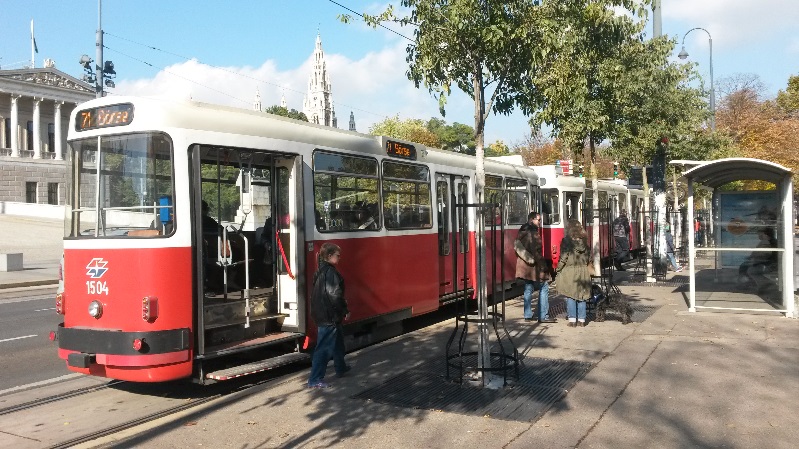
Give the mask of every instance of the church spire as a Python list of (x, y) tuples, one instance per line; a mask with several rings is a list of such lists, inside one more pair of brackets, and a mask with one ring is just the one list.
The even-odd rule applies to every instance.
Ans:
[(332, 89), (322, 47), (321, 37), (318, 31), (316, 39), (314, 52), (312, 60), (312, 72), (309, 77), (308, 88), (303, 103), (303, 112), (311, 123), (315, 123), (327, 126), (337, 127), (332, 97)]
[(351, 111), (350, 115), (349, 124), (349, 131), (356, 131), (356, 126), (354, 116), (354, 112)]
[(260, 93), (258, 88), (256, 86), (255, 102), (254, 100), (253, 106), (255, 111), (262, 111), (262, 105)]

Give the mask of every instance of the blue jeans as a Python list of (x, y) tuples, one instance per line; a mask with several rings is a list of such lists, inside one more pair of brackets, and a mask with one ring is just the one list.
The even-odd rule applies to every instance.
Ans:
[(577, 301), (573, 298), (567, 297), (567, 315), (570, 322), (576, 318), (582, 322), (586, 321), (586, 301)]
[(545, 281), (537, 281), (525, 280), (524, 291), (524, 310), (523, 315), (525, 319), (532, 319), (532, 305), (531, 307), (532, 293), (535, 290), (539, 290), (538, 315), (538, 319), (548, 319), (548, 313), (549, 307), (548, 300), (549, 284)]
[(680, 267), (677, 264), (675, 257), (673, 253), (668, 253), (666, 254), (669, 261), (672, 266), (673, 270), (677, 271), (676, 270)]
[(329, 326), (318, 326), (317, 341), (316, 346), (313, 352), (312, 363), (308, 385), (313, 385), (319, 383), (324, 379), (328, 362), (333, 359), (336, 372), (341, 373), (346, 372), (346, 364), (344, 360), (345, 349), (341, 325), (331, 325)]

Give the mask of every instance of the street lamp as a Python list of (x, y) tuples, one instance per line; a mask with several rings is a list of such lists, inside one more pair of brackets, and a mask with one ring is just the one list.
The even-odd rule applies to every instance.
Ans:
[(713, 74), (712, 44), (712, 38), (709, 32), (705, 29), (700, 27), (695, 27), (684, 34), (682, 41), (682, 49), (678, 56), (679, 58), (684, 60), (689, 56), (684, 45), (685, 37), (694, 30), (701, 30), (707, 33), (709, 39), (710, 61), (710, 106), (711, 112), (710, 123), (711, 129), (715, 131), (715, 96)]

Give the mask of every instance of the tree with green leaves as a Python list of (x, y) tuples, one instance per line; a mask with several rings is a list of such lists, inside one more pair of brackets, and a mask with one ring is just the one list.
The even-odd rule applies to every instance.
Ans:
[[(451, 93), (453, 85), (471, 97), (474, 105), (474, 127), (476, 166), (475, 187), (475, 203), (484, 202), (485, 182), (484, 159), (484, 135), (486, 119), (490, 112), (507, 114), (531, 95), (522, 82), (530, 77), (534, 64), (535, 50), (540, 47), (539, 42), (547, 42), (541, 37), (548, 29), (537, 26), (535, 18), (538, 2), (526, 0), (506, 0), (492, 3), (487, 0), (401, 0), (400, 4), (410, 12), (407, 16), (398, 16), (391, 5), (382, 13), (374, 16), (363, 14), (366, 23), (376, 27), (385, 21), (393, 21), (401, 25), (413, 27), (414, 38), (407, 48), (408, 76), (417, 88), (423, 85), (439, 100), (440, 112), (444, 115), (447, 98)], [(482, 264), (478, 267), (476, 284), (480, 316), (487, 316), (486, 266)], [(481, 332), (481, 350), (480, 363), (490, 365), (485, 326)], [(485, 254), (484, 233), (478, 232), (476, 250), (478, 254)], [(484, 217), (479, 214), (477, 228), (483, 229)], [(346, 22), (351, 18), (345, 15), (340, 18)]]
[(369, 133), (373, 135), (381, 135), (423, 144), (429, 147), (437, 148), (441, 146), (437, 135), (430, 131), (423, 120), (417, 119), (408, 119), (402, 120), (397, 116), (393, 116), (385, 119), (372, 125), (369, 129)]
[[(484, 139), (485, 123), (489, 112), (508, 114), (524, 97), (522, 80), (528, 78), (532, 68), (533, 52), (541, 38), (542, 29), (534, 25), (537, 3), (526, 0), (507, 0), (499, 4), (492, 4), (485, 0), (401, 0), (400, 5), (409, 11), (408, 16), (400, 16), (391, 4), (379, 15), (362, 14), (366, 23), (375, 27), (384, 22), (393, 22), (403, 26), (413, 27), (414, 39), (407, 47), (408, 77), (418, 87), (424, 86), (438, 99), (441, 113), (445, 115), (445, 107), (453, 85), (473, 98), (475, 123), (474, 132), (477, 161), (477, 201), (482, 201), (484, 186)], [(352, 17), (343, 14), (340, 19), (347, 23)]]
[(309, 121), (306, 115), (302, 112), (300, 112), (295, 109), (290, 110), (284, 106), (274, 105), (267, 108), (264, 112), (291, 118), (297, 120), (308, 122)]
[(777, 95), (776, 101), (778, 106), (786, 113), (796, 115), (799, 111), (799, 75), (793, 75), (789, 77), (787, 88), (785, 91), (780, 90)]
[(449, 126), (444, 119), (436, 118), (431, 118), (427, 123), (427, 129), (436, 135), (440, 142), (442, 149), (452, 151), (473, 155), (475, 154), (475, 133), (473, 128), (467, 125), (456, 122)]

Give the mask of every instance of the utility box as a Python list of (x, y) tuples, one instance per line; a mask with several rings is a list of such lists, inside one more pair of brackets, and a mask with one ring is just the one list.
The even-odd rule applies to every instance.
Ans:
[(23, 270), (23, 253), (0, 253), (0, 272), (18, 271)]

